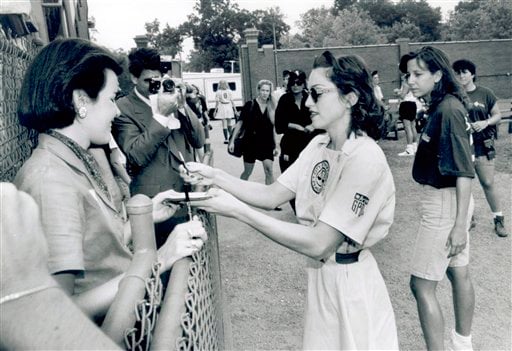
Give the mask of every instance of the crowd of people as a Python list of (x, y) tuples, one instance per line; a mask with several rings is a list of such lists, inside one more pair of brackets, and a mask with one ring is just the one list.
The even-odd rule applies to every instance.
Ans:
[[(199, 251), (207, 239), (205, 227), (184, 207), (163, 200), (194, 185), (209, 186), (208, 199), (191, 202), (192, 206), (248, 224), (273, 241), (307, 257), (308, 282), (303, 337), (303, 349), (399, 349), (394, 309), (371, 247), (386, 237), (395, 218), (395, 185), (387, 159), (379, 144), (386, 107), (377, 71), (370, 71), (363, 60), (355, 55), (334, 56), (329, 50), (315, 58), (310, 75), (295, 69), (283, 71), (282, 86), (274, 90), (271, 80), (257, 81), (257, 97), (246, 102), (238, 114), (226, 81), (218, 83), (214, 117), (221, 120), (226, 148), (234, 149), (232, 135), (242, 133), (243, 172), (239, 177), (201, 163), (210, 126), (206, 103), (197, 86), (173, 81), (162, 68), (159, 52), (149, 48), (134, 49), (129, 56), (129, 72), (134, 88), (118, 100), (120, 66), (115, 56), (104, 48), (82, 39), (56, 39), (41, 50), (27, 70), (21, 89), (18, 112), (20, 125), (39, 131), (39, 144), (15, 177), (14, 184), (1, 183), (2, 211), (1, 348), (116, 348), (98, 328), (112, 302), (133, 256), (125, 201), (138, 193), (152, 198), (158, 261), (164, 273), (178, 260)], [(444, 350), (444, 318), (435, 294), (438, 283), (446, 275), (451, 283), (456, 324), (451, 333), (451, 348), (458, 350), (472, 350), (471, 331), (475, 299), (469, 272), (469, 230), (475, 222), (471, 185), (476, 173), (493, 214), (496, 235), (507, 237), (498, 191), (494, 185), (495, 137), (500, 115), (495, 96), (488, 88), (475, 85), (476, 65), (467, 59), (451, 62), (442, 50), (428, 46), (400, 57), (399, 69), (403, 75), (402, 87), (395, 92), (400, 98), (399, 114), (405, 128), (407, 147), (399, 156), (413, 156), (412, 177), (420, 186), (421, 217), (412, 256), (410, 283), (427, 349)], [(257, 209), (278, 210), (289, 201), (297, 220), (289, 223)], [(265, 178), (264, 184), (249, 181), (257, 159), (262, 162)], [(38, 315), (28, 313), (36, 303), (49, 323), (40, 323)], [(8, 318), (18, 312), (25, 322), (15, 327)], [(420, 113), (427, 123), (417, 132), (414, 123)], [(273, 161), (278, 157), (281, 174), (275, 179)], [(31, 259), (22, 266), (17, 252)], [(28, 337), (26, 327), (38, 331)]]

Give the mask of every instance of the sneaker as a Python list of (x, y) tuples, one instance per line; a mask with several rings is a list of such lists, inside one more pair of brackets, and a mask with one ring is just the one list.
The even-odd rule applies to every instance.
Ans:
[(450, 351), (473, 351), (472, 344), (471, 336), (466, 337), (459, 335), (456, 331), (452, 329), (449, 342), (446, 349)]
[(504, 216), (497, 216), (494, 218), (495, 230), (496, 234), (500, 237), (506, 237), (509, 235), (508, 234), (505, 229), (505, 221)]
[(407, 147), (405, 151), (398, 154), (398, 156), (404, 157), (405, 156), (414, 156), (415, 154), (414, 149), (410, 147)]
[(224, 140), (224, 144), (229, 144), (229, 141), (228, 140)]

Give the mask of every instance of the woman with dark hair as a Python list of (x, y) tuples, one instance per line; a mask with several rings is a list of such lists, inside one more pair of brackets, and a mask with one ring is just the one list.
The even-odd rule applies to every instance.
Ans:
[[(279, 100), (275, 114), (275, 129), (277, 134), (283, 134), (280, 144), (281, 151), (280, 152), (279, 163), (281, 172), (283, 172), (297, 159), (299, 155), (315, 135), (319, 134), (320, 131), (316, 131), (312, 125), (309, 109), (306, 106), (306, 101), (309, 95), (307, 91), (306, 74), (300, 70), (289, 71), (287, 86), (287, 91)], [(290, 203), (294, 211), (295, 209), (294, 199)]]
[[(120, 282), (132, 259), (132, 254), (127, 245), (129, 234), (129, 225), (122, 212), (117, 209), (101, 168), (89, 149), (93, 145), (103, 145), (109, 143), (112, 120), (120, 113), (114, 101), (119, 88), (117, 75), (123, 71), (112, 55), (104, 49), (85, 40), (77, 39), (55, 40), (40, 51), (27, 71), (21, 90), (18, 111), (20, 124), (40, 132), (38, 146), (17, 174), (15, 182), (19, 189), (31, 195), (39, 206), (44, 230), (48, 242), (49, 254), (48, 266), (55, 279), (88, 316), (101, 318), (112, 302)], [(168, 270), (175, 261), (196, 251), (202, 246), (203, 239), (192, 240), (190, 233), (205, 238), (205, 232), (200, 222), (192, 221), (176, 227), (165, 244), (157, 252), (162, 271)], [(164, 191), (153, 198), (153, 217), (155, 222), (161, 222), (171, 217), (176, 209), (165, 206), (160, 202), (167, 196)]]
[(401, 59), (400, 67), (406, 68), (406, 79), (411, 91), (416, 97), (425, 99), (428, 105), (428, 118), (420, 139), (413, 166), (413, 179), (423, 187), (420, 198), (421, 218), (413, 253), (410, 286), (417, 303), (418, 313), (428, 350), (444, 350), (444, 324), (442, 312), (436, 296), (436, 287), (446, 274), (452, 286), (456, 328), (451, 333), (452, 346), (454, 350), (471, 350), (471, 327), (475, 301), (473, 288), (469, 275), (469, 224), (473, 207), (473, 200), (471, 194), (471, 183), (474, 173), (470, 143), (470, 126), (467, 119), (467, 112), (464, 105), (467, 101), (464, 91), (459, 85), (446, 54), (437, 48), (426, 46), (415, 52), (405, 55)]
[[(374, 258), (369, 248), (386, 236), (393, 221), (395, 202), (395, 189), (392, 175), (383, 152), (375, 141), (380, 137), (384, 110), (374, 97), (372, 78), (361, 58), (354, 56), (334, 57), (328, 50), (316, 59), (309, 78), (310, 94), (306, 101), (314, 128), (327, 131), (312, 140), (296, 160), (274, 183), (267, 185), (240, 180), (220, 170), (196, 163), (187, 163), (191, 175), (182, 174), (185, 180), (192, 183), (216, 185), (209, 190), (210, 199), (192, 203), (196, 206), (211, 212), (235, 218), (253, 227), (272, 240), (307, 257), (308, 288), (303, 343), (303, 349), (380, 349), (399, 349), (394, 314), (384, 281)], [(252, 208), (271, 209), (294, 198), (296, 199), (296, 214), (298, 223), (279, 220)]]

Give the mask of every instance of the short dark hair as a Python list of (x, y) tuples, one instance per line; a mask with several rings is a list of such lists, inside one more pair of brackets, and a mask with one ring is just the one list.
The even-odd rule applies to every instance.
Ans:
[(471, 61), (467, 59), (462, 59), (455, 61), (452, 65), (453, 70), (457, 73), (459, 73), (466, 70), (470, 72), (474, 76), (474, 80), (476, 80), (476, 65)]
[(129, 60), (129, 71), (134, 77), (139, 78), (143, 70), (156, 70), (160, 71), (161, 69), (160, 55), (155, 49), (147, 48), (141, 48), (137, 49), (133, 49), (128, 56)]
[(329, 51), (325, 51), (323, 54), (316, 58), (314, 63), (313, 68), (323, 67), (330, 68), (328, 72), (328, 77), (336, 86), (341, 94), (345, 95), (354, 92), (358, 97), (358, 102), (352, 108), (352, 118), (349, 132), (353, 132), (360, 135), (362, 131), (375, 140), (378, 140), (382, 135), (384, 112), (384, 107), (375, 99), (373, 80), (363, 59), (356, 55), (351, 55), (341, 56), (337, 58)]
[(289, 72), (289, 77), (287, 85), (287, 90), (290, 91), (291, 87), (297, 82), (304, 84), (304, 89), (306, 89), (307, 88), (306, 81), (307, 78), (306, 73), (300, 70), (294, 70)]
[(282, 72), (282, 76), (283, 78), (290, 75), (290, 71), (288, 70), (283, 70)]
[(371, 72), (371, 75), (372, 77), (378, 74), (378, 72), (379, 71), (375, 70)]
[(105, 69), (111, 69), (118, 75), (122, 73), (122, 69), (115, 56), (106, 49), (83, 39), (57, 39), (49, 44), (40, 51), (27, 70), (21, 87), (18, 105), (18, 115), (20, 123), (27, 127), (41, 132), (54, 128), (61, 128), (71, 125), (76, 117), (76, 113), (72, 97), (73, 91), (77, 89), (83, 89), (88, 96), (94, 100), (105, 85)]

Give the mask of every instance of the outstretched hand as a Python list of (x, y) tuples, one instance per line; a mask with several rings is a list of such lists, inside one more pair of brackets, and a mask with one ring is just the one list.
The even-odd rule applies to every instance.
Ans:
[(173, 205), (167, 203), (163, 204), (163, 200), (177, 194), (177, 192), (171, 189), (163, 192), (159, 193), (152, 198), (153, 206), (153, 219), (154, 223), (160, 223), (172, 217), (178, 208), (179, 204)]
[(191, 205), (194, 207), (207, 211), (207, 212), (219, 214), (228, 217), (234, 217), (239, 210), (247, 206), (246, 204), (239, 200), (235, 197), (227, 192), (221, 189), (217, 188), (211, 188), (206, 192), (207, 198), (206, 200), (197, 200), (191, 201)]
[(186, 168), (182, 165), (179, 167), (180, 175), (185, 182), (194, 185), (199, 185), (208, 186), (214, 184), (215, 173), (215, 169), (211, 167), (201, 163), (191, 162), (186, 162)]

